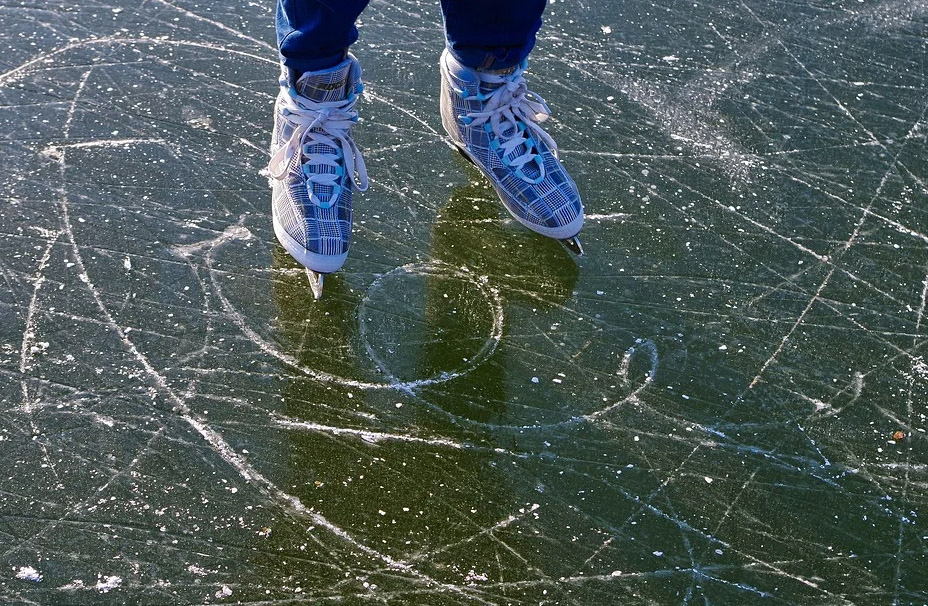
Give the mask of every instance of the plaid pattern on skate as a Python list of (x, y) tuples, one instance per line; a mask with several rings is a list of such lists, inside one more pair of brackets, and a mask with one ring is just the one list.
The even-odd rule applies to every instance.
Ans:
[[(475, 73), (460, 67), (446, 52), (442, 57), (441, 116), (444, 127), (456, 144), (465, 148), (491, 182), (508, 211), (528, 228), (539, 227), (541, 232), (561, 228), (576, 222), (583, 212), (580, 196), (575, 184), (546, 142), (537, 137), (533, 137), (534, 146), (544, 167), (545, 176), (538, 184), (519, 177), (513, 168), (505, 165), (501, 158), (502, 150), (494, 149), (490, 142), (496, 137), (488, 122), (477, 126), (468, 126), (461, 117), (484, 110), (485, 103), (481, 98), (497, 87), (471, 79)], [(523, 171), (528, 178), (533, 180), (540, 174), (535, 160), (524, 165)], [(506, 155), (510, 159), (528, 151), (523, 144)], [(466, 98), (455, 91), (466, 91)]]
[(350, 187), (343, 188), (336, 204), (328, 208), (322, 208), (313, 204), (310, 200), (299, 161), (296, 156), (289, 167), (286, 181), (273, 181), (272, 210), (281, 225), (288, 234), (308, 251), (322, 255), (339, 255), (347, 252), (350, 246), (352, 227), (352, 191)]
[[(351, 243), (352, 223), (352, 178), (347, 175), (342, 179), (345, 183), (335, 203), (326, 209), (311, 203), (304, 170), (319, 174), (335, 174), (336, 167), (320, 164), (303, 166), (303, 158), (311, 154), (328, 154), (334, 150), (324, 145), (314, 144), (305, 146), (289, 161), (284, 179), (272, 179), (272, 213), (287, 234), (308, 251), (320, 255), (331, 256), (347, 253)], [(316, 102), (340, 101), (351, 91), (360, 92), (360, 78), (348, 83), (352, 66), (350, 60), (328, 72), (314, 73), (311, 78), (301, 78), (293, 88), (300, 97)], [(271, 155), (286, 143), (296, 128), (294, 124), (284, 118), (282, 110), (284, 96), (293, 94), (285, 69), (280, 80), (281, 87), (275, 108), (275, 122), (272, 136)], [(328, 200), (333, 191), (333, 187), (320, 183), (312, 183), (313, 193), (321, 199)]]

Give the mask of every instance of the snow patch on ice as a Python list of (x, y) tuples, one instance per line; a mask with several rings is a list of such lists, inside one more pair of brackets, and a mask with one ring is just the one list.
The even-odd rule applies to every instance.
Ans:
[(111, 590), (120, 586), (122, 582), (122, 578), (118, 576), (106, 576), (99, 580), (98, 581), (94, 588), (102, 593), (107, 593)]
[(34, 582), (42, 582), (43, 577), (36, 569), (30, 566), (24, 566), (19, 568), (15, 576), (19, 579)]

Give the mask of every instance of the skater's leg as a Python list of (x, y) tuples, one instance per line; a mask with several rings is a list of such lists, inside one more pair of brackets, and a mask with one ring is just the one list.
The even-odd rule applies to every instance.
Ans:
[(480, 70), (499, 70), (519, 65), (529, 54), (534, 45), (536, 34), (541, 25), (541, 16), (545, 8), (546, 0), (441, 0), (448, 49), (457, 61), (467, 67)]
[(358, 33), (355, 22), (370, 0), (278, 0), (276, 18), (277, 38), (282, 64), (290, 70), (296, 80), (303, 72), (323, 70), (335, 66), (346, 58), (348, 47), (358, 39)]

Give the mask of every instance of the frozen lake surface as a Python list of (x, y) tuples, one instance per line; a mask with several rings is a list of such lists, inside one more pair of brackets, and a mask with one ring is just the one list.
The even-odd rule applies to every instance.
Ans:
[(357, 197), (355, 242), (348, 262), (315, 303), (301, 270), (274, 241), (265, 167), (277, 73), (270, 2), (169, 0), (0, 3), (0, 603), (9, 604), (365, 603), (418, 604), (925, 604), (928, 600), (928, 316), (928, 1), (916, 0), (552, 2), (530, 68), (529, 81), (555, 111), (550, 129), (585, 199), (584, 258), (512, 223), (481, 176), (443, 142), (437, 99), (440, 16), (436, 2), (376, 1), (362, 18), (359, 56), (367, 85), (357, 136), (372, 178), (371, 190)]

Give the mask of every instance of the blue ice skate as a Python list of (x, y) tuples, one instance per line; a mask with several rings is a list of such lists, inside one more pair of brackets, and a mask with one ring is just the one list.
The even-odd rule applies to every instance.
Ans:
[(275, 235), (290, 255), (306, 268), (316, 299), (321, 296), (323, 275), (338, 270), (346, 260), (351, 242), (353, 186), (364, 192), (368, 185), (366, 169), (361, 153), (351, 137), (350, 129), (358, 120), (355, 104), (362, 90), (360, 65), (353, 56), (349, 55), (344, 61), (330, 69), (304, 73), (292, 87), (286, 67), (280, 79), (280, 90), (275, 107), (275, 123), (272, 138), (269, 172), (272, 179), (272, 213)]
[(489, 179), (505, 207), (518, 222), (543, 235), (563, 241), (576, 253), (583, 254), (577, 236), (583, 224), (583, 209), (577, 187), (558, 160), (556, 144), (539, 124), (550, 116), (550, 110), (541, 98), (528, 90), (523, 74), (527, 63), (499, 72), (483, 72), (470, 69), (460, 64), (446, 49), (441, 57), (441, 95), (440, 100), (442, 123), (454, 143)]

